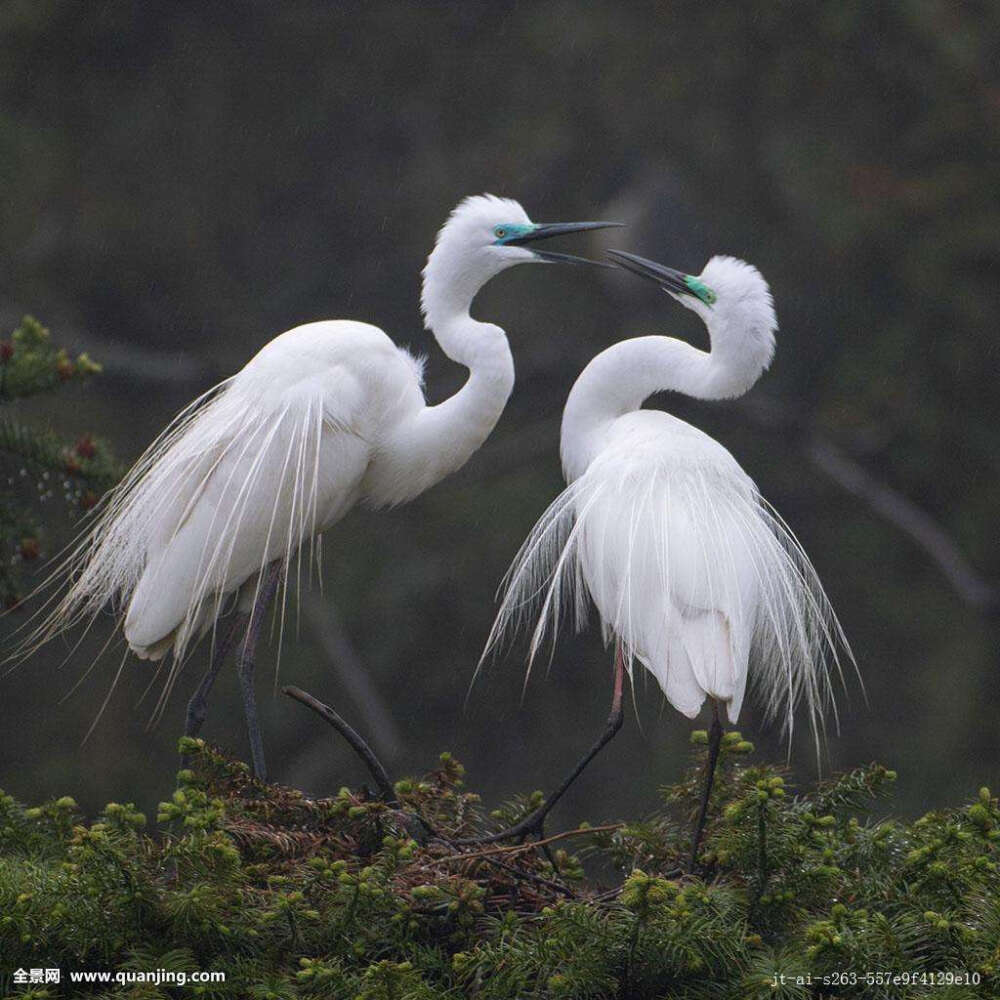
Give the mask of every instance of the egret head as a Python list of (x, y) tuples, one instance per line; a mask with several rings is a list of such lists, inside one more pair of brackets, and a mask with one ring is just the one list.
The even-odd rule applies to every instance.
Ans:
[(580, 257), (537, 249), (535, 243), (552, 237), (580, 231), (599, 229), (621, 224), (600, 222), (552, 223), (533, 223), (518, 201), (485, 194), (465, 198), (453, 211), (440, 231), (423, 273), (422, 309), (428, 320), (443, 298), (458, 308), (467, 308), (475, 294), (487, 281), (508, 268), (523, 263), (558, 262), (600, 264)]
[(625, 251), (607, 250), (607, 254), (626, 270), (653, 281), (679, 302), (699, 315), (712, 332), (714, 344), (716, 336), (737, 335), (743, 340), (755, 341), (770, 356), (773, 351), (777, 322), (771, 293), (767, 282), (754, 266), (731, 256), (713, 256), (699, 275), (690, 275)]

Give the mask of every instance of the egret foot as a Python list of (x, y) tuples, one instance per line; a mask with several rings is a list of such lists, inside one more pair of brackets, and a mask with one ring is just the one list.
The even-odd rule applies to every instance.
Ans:
[(506, 830), (482, 837), (453, 841), (458, 845), (493, 843), (502, 840), (518, 838), (522, 841), (533, 833), (539, 840), (544, 839), (544, 823), (548, 814), (573, 783), (603, 748), (621, 729), (623, 722), (623, 709), (622, 700), (625, 669), (623, 653), (620, 644), (616, 648), (613, 696), (610, 713), (603, 732), (598, 739), (569, 775), (545, 801), (541, 806), (526, 817)]
[(699, 813), (694, 833), (689, 867), (691, 874), (696, 870), (698, 851), (705, 825), (711, 792), (723, 734), (723, 728), (720, 721), (718, 703), (712, 699), (713, 719), (709, 732), (707, 771), (702, 796)]

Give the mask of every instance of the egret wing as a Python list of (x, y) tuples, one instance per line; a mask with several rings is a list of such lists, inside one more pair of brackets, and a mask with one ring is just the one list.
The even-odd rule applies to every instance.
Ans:
[[(82, 619), (90, 619), (110, 601), (126, 609), (125, 636), (140, 655), (163, 655), (173, 642), (175, 655), (182, 658), (187, 643), (233, 591), (274, 558), (290, 558), (305, 540), (341, 516), (353, 502), (372, 451), (365, 423), (370, 394), (354, 370), (335, 356), (301, 358), (301, 329), (272, 341), (241, 372), (194, 402), (161, 434), (104, 503), (102, 510), (61, 567), (60, 573), (71, 580), (67, 590), (24, 645), (29, 649)], [(276, 351), (281, 340), (296, 350)], [(337, 337), (321, 338), (336, 345)]]
[[(205, 462), (193, 463), (187, 501), (169, 537), (160, 529), (147, 550), (147, 562), (130, 600), (125, 622), (125, 636), (136, 651), (155, 645), (177, 629), (185, 640), (195, 629), (207, 603), (216, 614), (224, 598), (275, 559), (287, 560), (322, 527), (338, 519), (356, 501), (358, 485), (368, 465), (371, 447), (357, 433), (324, 415), (322, 394), (304, 389), (275, 416), (251, 420), (215, 450), (207, 475), (202, 475)], [(183, 642), (177, 642), (176, 653), (183, 653)], [(180, 508), (182, 495), (173, 502)]]

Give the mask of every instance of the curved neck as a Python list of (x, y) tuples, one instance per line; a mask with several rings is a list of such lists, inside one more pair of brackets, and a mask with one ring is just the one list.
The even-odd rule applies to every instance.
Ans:
[(684, 342), (665, 336), (647, 336), (619, 342), (596, 356), (583, 371), (572, 388), (564, 410), (561, 435), (561, 453), (566, 479), (571, 481), (581, 475), (601, 446), (601, 435), (616, 418), (639, 409), (649, 396), (659, 391), (675, 391), (700, 399), (725, 399), (742, 395), (756, 382), (770, 361), (771, 351), (745, 338), (721, 336), (709, 326), (713, 349), (709, 352), (701, 351)]
[(513, 360), (505, 332), (497, 325), (479, 322), (464, 312), (443, 320), (431, 327), (431, 331), (444, 352), (450, 359), (469, 368), (469, 377), (460, 390), (439, 404), (425, 408), (422, 414), (423, 429), (434, 445), (445, 467), (441, 476), (459, 467), (481, 446), (497, 422), (512, 392), (515, 377)]
[(440, 243), (432, 253), (424, 270), (421, 303), (426, 325), (448, 358), (469, 369), (470, 375), (463, 388), (439, 405), (426, 408), (424, 419), (425, 433), (438, 436), (437, 445), (448, 467), (445, 473), (461, 465), (482, 444), (497, 422), (511, 393), (514, 382), (514, 365), (506, 335), (499, 326), (474, 320), (470, 315), (472, 301), (484, 283), (493, 275), (475, 271), (466, 256), (457, 262), (444, 253), (445, 249)]
[(383, 460), (375, 465), (369, 487), (369, 499), (378, 504), (395, 504), (411, 499), (463, 465), (487, 438), (500, 417), (514, 385), (514, 365), (506, 335), (499, 326), (474, 320), (468, 313), (477, 288), (448, 284), (436, 290), (429, 267), (425, 274), (423, 304), (427, 326), (448, 358), (469, 369), (469, 377), (461, 389), (440, 404), (422, 407), (395, 427), (379, 449)]

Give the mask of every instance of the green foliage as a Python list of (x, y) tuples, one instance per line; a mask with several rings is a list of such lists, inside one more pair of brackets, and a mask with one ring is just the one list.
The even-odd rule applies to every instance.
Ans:
[[(987, 788), (967, 807), (927, 814), (910, 825), (865, 816), (864, 806), (893, 783), (895, 773), (873, 764), (797, 793), (778, 768), (747, 762), (748, 744), (732, 733), (724, 743), (699, 875), (684, 872), (701, 774), (696, 766), (680, 784), (663, 789), (663, 805), (648, 821), (581, 828), (552, 836), (548, 846), (572, 844), (578, 853), (549, 856), (533, 844), (458, 846), (453, 841), (495, 830), (499, 815), (483, 813), (477, 796), (464, 789), (462, 766), (446, 753), (433, 773), (398, 782), (399, 808), (343, 787), (333, 798), (313, 800), (292, 789), (256, 783), (244, 764), (229, 760), (200, 740), (181, 741), (192, 767), (179, 772), (176, 792), (159, 809), (160, 834), (148, 833), (144, 816), (128, 804), (110, 803), (94, 822), (85, 822), (69, 796), (26, 809), (4, 794), (0, 799), (0, 945), (8, 968), (43, 964), (69, 969), (223, 971), (227, 980), (182, 995), (379, 1000), (550, 998), (755, 998), (971, 996), (970, 987), (940, 988), (931, 976), (961, 972), (981, 977), (982, 990), (1000, 987), (1000, 873), (1000, 807)], [(821, 986), (821, 976), (867, 972), (918, 975), (916, 983), (856, 982), (840, 993)], [(176, 986), (130, 984), (106, 996), (178, 996)], [(51, 996), (77, 996), (65, 981)]]
[(50, 390), (65, 382), (85, 378), (101, 371), (101, 366), (92, 361), (86, 353), (80, 354), (74, 362), (64, 349), (55, 347), (51, 342), (49, 330), (31, 316), (25, 316), (8, 340), (0, 340), (0, 401), (33, 395)]
[[(26, 316), (8, 338), (0, 340), (0, 472), (6, 472), (6, 485), (0, 488), (0, 601), (8, 608), (19, 602), (22, 566), (37, 560), (41, 554), (40, 532), (37, 505), (60, 492), (67, 503), (84, 511), (96, 505), (99, 495), (116, 483), (121, 473), (107, 446), (85, 432), (71, 445), (61, 441), (55, 434), (24, 424), (11, 409), (15, 400), (53, 391), (65, 383), (85, 380), (102, 369), (84, 353), (72, 360), (64, 349), (52, 345), (49, 330), (31, 316)], [(35, 484), (36, 498), (26, 498), (24, 485)]]

